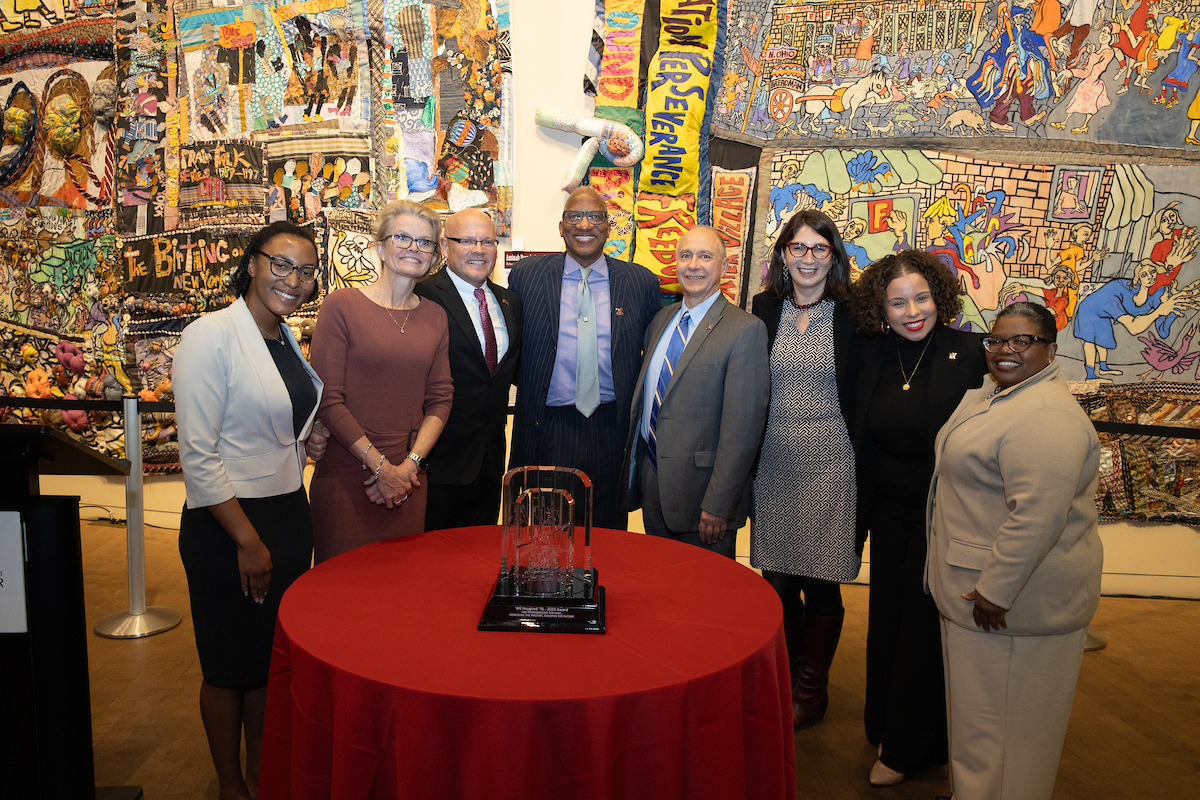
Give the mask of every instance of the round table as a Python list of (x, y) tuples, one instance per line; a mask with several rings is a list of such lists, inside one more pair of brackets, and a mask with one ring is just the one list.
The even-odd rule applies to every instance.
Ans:
[(295, 582), (283, 597), (278, 616), (268, 693), (259, 796), (263, 800), (315, 798), (474, 798), (528, 800), (543, 798), (794, 798), (796, 786), (789, 678), (780, 603), (768, 584), (746, 567), (688, 544), (621, 531), (593, 530), (593, 560), (607, 594), (606, 635), (496, 632), (475, 629), (499, 571), (500, 536), (497, 525), (417, 534), (363, 547), (322, 563)]

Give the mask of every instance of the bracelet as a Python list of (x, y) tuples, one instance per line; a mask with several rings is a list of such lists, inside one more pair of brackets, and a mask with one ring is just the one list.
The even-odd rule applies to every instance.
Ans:
[(367, 468), (366, 460), (369, 454), (370, 450), (374, 448), (374, 444), (369, 442), (364, 452), (363, 458), (363, 462), (361, 465), (363, 470), (366, 472)]
[(386, 459), (381, 452), (379, 462), (374, 470), (373, 475), (374, 479), (377, 480), (383, 464)]

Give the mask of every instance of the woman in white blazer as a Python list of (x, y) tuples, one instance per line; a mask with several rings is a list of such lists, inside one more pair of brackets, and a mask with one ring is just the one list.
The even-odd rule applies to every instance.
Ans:
[[(199, 703), (223, 798), (250, 798), (247, 782), (256, 783), (275, 617), (283, 591), (311, 565), (312, 519), (301, 477), (307, 454), (320, 458), (328, 435), (314, 419), (323, 384), (302, 356), (284, 320), (316, 292), (317, 250), (310, 232), (286, 221), (263, 228), (248, 244), (242, 263), (232, 275), (237, 299), (231, 306), (200, 318), (185, 329), (173, 365), (180, 454), (187, 496), (180, 527), (180, 551), (187, 575), (196, 640), (203, 674)], [(247, 753), (246, 775), (241, 774), (240, 752), (243, 726)]]
[(951, 781), (957, 800), (1050, 800), (1069, 719), (1088, 626), (1099, 602), (1103, 550), (1098, 534), (1095, 504), (1100, 446), (1091, 423), (1069, 391), (1055, 363), (1055, 316), (1040, 304), (1016, 303), (999, 312), (990, 334), (983, 339), (988, 370), (994, 380), (967, 394), (935, 440), (936, 465), (927, 507), (928, 537), (926, 583), (941, 613), (948, 705)]

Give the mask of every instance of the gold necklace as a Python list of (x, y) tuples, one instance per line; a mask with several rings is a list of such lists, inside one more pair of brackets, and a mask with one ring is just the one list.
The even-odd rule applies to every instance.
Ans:
[(932, 330), (927, 337), (926, 344), (921, 353), (915, 366), (911, 373), (905, 374), (902, 358), (900, 355), (899, 335), (897, 335), (897, 353), (903, 380), (902, 390), (907, 391), (910, 389), (911, 381), (915, 374), (932, 339)]
[(280, 342), (282, 338), (282, 331), (277, 329), (276, 336), (273, 337), (269, 335), (260, 327), (256, 320), (256, 326), (259, 330), (264, 339), (271, 341)]
[(408, 310), (403, 324), (397, 323), (390, 309), (384, 308), (392, 322), (399, 328), (401, 334), (405, 334), (405, 328), (409, 319), (409, 318), (416, 307)]
[(405, 334), (405, 328), (412, 313), (419, 305), (420, 301), (419, 297), (415, 298), (418, 304), (408, 310), (403, 324), (397, 323), (392, 313), (392, 308), (386, 305), (382, 301), (382, 295), (380, 299), (374, 301), (383, 308), (393, 322), (399, 329), (401, 334)]

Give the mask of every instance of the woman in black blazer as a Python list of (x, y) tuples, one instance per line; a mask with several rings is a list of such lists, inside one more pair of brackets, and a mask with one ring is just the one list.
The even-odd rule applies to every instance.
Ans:
[(792, 677), (794, 726), (799, 729), (822, 719), (827, 707), (829, 669), (839, 640), (844, 614), (839, 583), (855, 578), (861, 565), (855, 549), (855, 485), (853, 452), (850, 439), (852, 402), (849, 367), (855, 360), (858, 338), (846, 304), (849, 294), (849, 265), (839, 232), (830, 218), (818, 211), (800, 211), (783, 224), (772, 250), (763, 292), (754, 298), (752, 312), (767, 324), (771, 379), (771, 401), (754, 480), (751, 562), (779, 594), (783, 606), (785, 635)]
[(960, 282), (933, 256), (918, 250), (906, 250), (877, 261), (864, 271), (854, 287), (850, 309), (861, 333), (869, 337), (855, 375), (856, 396), (853, 435), (858, 485), (857, 548), (861, 554), (869, 529), (871, 536), (871, 573), (865, 720), (867, 736), (881, 753), (869, 776), (872, 785), (896, 785), (909, 773), (948, 761), (945, 701), (938, 610), (923, 588), (926, 547), (925, 523), (926, 500), (934, 466), (934, 438), (967, 391), (981, 386), (986, 369), (979, 336), (946, 326), (962, 309)]

